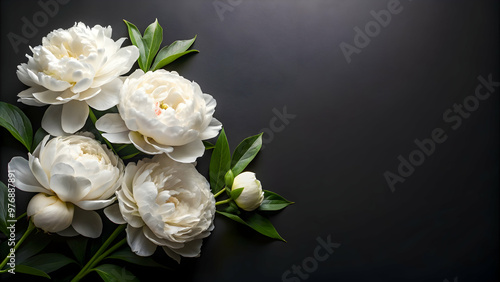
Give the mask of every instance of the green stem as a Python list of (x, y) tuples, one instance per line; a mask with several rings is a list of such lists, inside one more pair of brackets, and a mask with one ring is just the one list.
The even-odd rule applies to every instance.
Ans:
[[(23, 235), (20, 239), (15, 245), (14, 248), (14, 252), (9, 252), (9, 255), (7, 255), (0, 265), (0, 269), (1, 269), (6, 265), (9, 260), (9, 256), (11, 253), (15, 253), (15, 252), (23, 242), (31, 233), (35, 228), (34, 224), (30, 221), (27, 229)], [(0, 274), (2, 272), (8, 271), (6, 270), (0, 270)]]
[(219, 205), (228, 203), (233, 200), (230, 198), (228, 198), (228, 199), (216, 202), (215, 204), (216, 206)]
[(215, 194), (214, 193), (214, 198), (216, 198), (220, 195), (225, 191), (225, 188), (222, 189), (218, 192)]
[(28, 214), (26, 213), (28, 212), (26, 212), (22, 214), (16, 218), (16, 222), (17, 221), (21, 219)]
[(89, 273), (93, 269), (95, 265), (97, 265), (100, 261), (104, 259), (112, 253), (117, 249), (127, 242), (127, 240), (128, 239), (124, 238), (114, 245), (100, 256), (89, 266), (88, 271)]
[(100, 260), (97, 259), (104, 253), (106, 249), (119, 234), (125, 229), (126, 225), (127, 224), (123, 224), (118, 226), (115, 230), (108, 238), (103, 244), (89, 261), (81, 270), (71, 281), (72, 282), (77, 282), (90, 272), (90, 268), (100, 261)]

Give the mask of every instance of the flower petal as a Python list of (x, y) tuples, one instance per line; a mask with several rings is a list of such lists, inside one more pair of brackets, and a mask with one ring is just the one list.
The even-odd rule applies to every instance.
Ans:
[(92, 83), (92, 79), (90, 78), (83, 78), (74, 85), (71, 88), (72, 92), (77, 93), (82, 92), (88, 89)]
[(95, 238), (99, 237), (101, 234), (103, 226), (102, 221), (98, 213), (94, 211), (86, 211), (79, 208), (75, 207), (74, 211), (74, 215), (72, 225), (76, 232), (86, 237)]
[(113, 133), (104, 133), (101, 135), (109, 141), (109, 142), (117, 144), (130, 144), (132, 143), (129, 137), (129, 131), (125, 131), (127, 132)]
[(62, 136), (66, 135), (66, 134), (62, 128), (61, 121), (61, 119), (63, 107), (62, 105), (50, 105), (45, 112), (41, 122), (41, 125), (44, 130), (54, 136)]
[(118, 204), (114, 204), (104, 209), (104, 213), (108, 218), (110, 220), (114, 223), (117, 224), (125, 224), (126, 222), (123, 217), (120, 211), (119, 206)]
[(105, 85), (101, 86), (101, 92), (90, 99), (86, 100), (89, 106), (98, 110), (103, 111), (108, 109), (118, 104), (120, 100), (120, 91), (123, 84), (122, 80), (120, 78), (116, 78)]
[[(62, 104), (66, 102), (71, 100), (72, 97), (76, 94), (68, 90), (58, 92), (50, 90), (44, 90), (46, 91), (38, 92), (34, 92), (32, 96), (42, 103), (47, 104)], [(67, 98), (62, 98), (65, 97)]]
[(65, 132), (70, 133), (74, 133), (83, 127), (89, 114), (89, 109), (87, 103), (81, 101), (73, 100), (63, 105), (62, 114), (62, 128)]
[(200, 134), (200, 139), (203, 140), (209, 139), (214, 137), (218, 135), (222, 127), (222, 123), (216, 119), (214, 118), (212, 118), (211, 122), (205, 130), (205, 131)]
[(163, 249), (167, 255), (173, 259), (178, 263), (180, 264), (180, 262), (181, 258), (179, 254), (176, 253), (167, 247), (163, 247)]
[(62, 201), (75, 203), (75, 204), (88, 194), (91, 188), (91, 182), (89, 179), (82, 177), (77, 177), (70, 175), (56, 174), (51, 176), (50, 183), (50, 187), (58, 196)]
[(18, 96), (20, 98), (18, 101), (28, 105), (35, 106), (43, 106), (47, 104), (41, 102), (33, 96), (33, 94), (39, 92), (43, 91), (43, 89), (39, 87), (31, 87), (19, 93)]
[(135, 131), (130, 131), (129, 134), (130, 141), (132, 142), (137, 149), (148, 154), (161, 154), (162, 152), (156, 149), (145, 141), (143, 135)]
[(201, 250), (201, 248), (203, 241), (202, 239), (197, 239), (192, 241), (184, 243), (183, 247), (179, 249), (173, 249), (173, 251), (184, 257), (196, 257), (200, 256)]
[(52, 191), (46, 189), (37, 181), (29, 167), (29, 161), (21, 157), (15, 157), (8, 163), (8, 170), (13, 172), (15, 176), (15, 186), (19, 189), (26, 192), (40, 192), (49, 194), (53, 194)]
[[(157, 246), (146, 238), (141, 228), (135, 228), (128, 225), (126, 229), (127, 235), (127, 241), (132, 251), (136, 254), (140, 256), (148, 256), (152, 255), (155, 251)], [(147, 228), (146, 226), (142, 228)]]
[(174, 147), (174, 148), (173, 152), (167, 153), (168, 156), (174, 160), (183, 163), (190, 163), (194, 162), (197, 158), (202, 156), (204, 154), (205, 148), (202, 141), (200, 140), (196, 140), (192, 142), (185, 145), (181, 146)]
[(116, 197), (112, 197), (112, 198), (105, 200), (88, 200), (76, 202), (75, 205), (85, 210), (95, 210), (102, 209), (112, 204), (116, 199)]
[(80, 235), (72, 226), (69, 226), (69, 227), (63, 230), (64, 231), (57, 232), (58, 235), (66, 237), (72, 237)]
[(104, 115), (96, 121), (95, 125), (98, 130), (103, 132), (110, 133), (118, 133), (126, 131), (128, 132), (129, 130), (126, 126), (125, 122), (124, 121), (118, 113), (109, 113)]
[(39, 159), (35, 157), (30, 154), (28, 154), (29, 159), (29, 163), (30, 169), (37, 180), (41, 185), (47, 189), (49, 189), (50, 188), (48, 176), (42, 167)]

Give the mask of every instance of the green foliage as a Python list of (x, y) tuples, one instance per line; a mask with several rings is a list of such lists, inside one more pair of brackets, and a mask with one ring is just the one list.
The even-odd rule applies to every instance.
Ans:
[(177, 59), (187, 54), (200, 51), (196, 50), (188, 50), (195, 41), (196, 37), (188, 40), (178, 40), (169, 45), (164, 47), (158, 52), (159, 49), (163, 40), (163, 29), (160, 25), (157, 20), (146, 28), (143, 36), (136, 26), (128, 21), (124, 20), (128, 30), (129, 36), (133, 45), (135, 45), (139, 50), (140, 55), (138, 61), (139, 66), (144, 72), (157, 70), (171, 63)]
[(8, 130), (12, 135), (15, 138), (19, 141), (26, 147), (29, 152), (32, 148), (33, 137), (33, 133), (32, 126), (30, 121), (24, 113), (17, 107), (13, 105), (4, 102), (0, 102), (0, 125)]

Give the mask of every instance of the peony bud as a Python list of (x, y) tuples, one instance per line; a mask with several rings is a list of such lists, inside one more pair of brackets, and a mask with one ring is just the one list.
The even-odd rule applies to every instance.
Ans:
[(61, 201), (57, 196), (49, 195), (43, 193), (39, 193), (32, 198), (29, 203), (27, 209), (27, 214), (32, 220), (35, 226), (42, 229), (47, 232), (59, 232), (67, 228), (71, 225), (73, 218), (74, 208), (73, 204)]
[(264, 195), (260, 181), (255, 178), (255, 173), (251, 172), (243, 172), (235, 177), (232, 187), (232, 190), (240, 188), (244, 188), (242, 192), (239, 196), (235, 201), (237, 205), (241, 208), (246, 211), (252, 211), (259, 207), (264, 199)]

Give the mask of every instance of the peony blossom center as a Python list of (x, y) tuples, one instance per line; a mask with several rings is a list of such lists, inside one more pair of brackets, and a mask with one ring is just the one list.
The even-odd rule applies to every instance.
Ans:
[(177, 206), (180, 202), (179, 201), (176, 197), (172, 196), (165, 202), (168, 203), (173, 203), (176, 208)]

